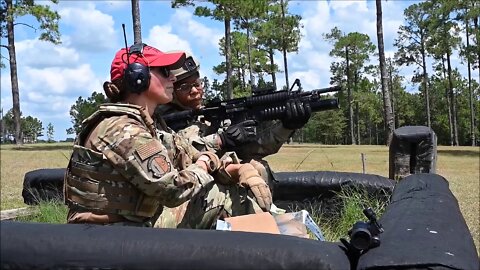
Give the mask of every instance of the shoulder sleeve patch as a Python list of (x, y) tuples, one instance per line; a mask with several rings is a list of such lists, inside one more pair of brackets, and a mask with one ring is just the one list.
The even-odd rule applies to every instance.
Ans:
[(158, 155), (153, 157), (148, 161), (148, 170), (152, 172), (154, 176), (159, 178), (168, 173), (171, 171), (171, 164), (168, 160), (166, 156), (162, 155)]
[(140, 158), (142, 162), (156, 154), (162, 151), (162, 150), (161, 146), (159, 142), (154, 140), (151, 140), (151, 141), (140, 146), (135, 150)]

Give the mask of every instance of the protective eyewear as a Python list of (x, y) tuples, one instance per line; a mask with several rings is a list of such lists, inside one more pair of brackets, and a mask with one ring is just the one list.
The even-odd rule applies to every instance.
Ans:
[(165, 78), (169, 78), (171, 73), (171, 70), (169, 68), (165, 67), (158, 67), (159, 70), (161, 75)]
[(185, 92), (190, 92), (193, 86), (194, 87), (198, 89), (203, 89), (204, 87), (204, 81), (201, 79), (199, 79), (192, 83), (184, 83), (175, 88), (175, 90)]

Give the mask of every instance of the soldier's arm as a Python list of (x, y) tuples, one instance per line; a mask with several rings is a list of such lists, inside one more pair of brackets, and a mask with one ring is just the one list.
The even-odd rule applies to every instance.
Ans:
[(252, 158), (261, 159), (269, 155), (277, 153), (285, 142), (287, 142), (294, 130), (284, 128), (280, 121), (272, 121), (270, 122), (264, 123), (263, 122), (261, 126), (257, 127), (257, 134), (258, 140), (254, 142), (249, 143), (235, 150), (241, 159)]
[(187, 140), (199, 151), (210, 151), (215, 153), (221, 148), (219, 139), (217, 134), (212, 134), (204, 136), (200, 136), (200, 127), (194, 124), (186, 128), (177, 132), (177, 134)]
[(208, 174), (202, 166), (204, 165), (192, 164), (183, 170), (179, 171), (174, 167), (169, 153), (161, 141), (153, 137), (147, 129), (134, 119), (123, 117), (121, 120), (117, 119), (109, 119), (105, 121), (102, 134), (99, 133), (99, 149), (120, 173), (142, 192), (150, 196), (154, 196), (159, 198), (160, 203), (168, 207), (174, 207), (179, 205), (189, 199), (197, 193), (200, 188), (213, 180), (212, 176)]

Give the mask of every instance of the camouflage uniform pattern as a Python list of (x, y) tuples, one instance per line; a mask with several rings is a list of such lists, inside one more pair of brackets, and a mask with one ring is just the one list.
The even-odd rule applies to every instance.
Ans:
[[(294, 131), (283, 127), (281, 121), (267, 121), (259, 123), (257, 127), (257, 141), (249, 143), (235, 149), (237, 156), (245, 162), (251, 163), (271, 189), (273, 192), (274, 178), (267, 162), (263, 158), (269, 155), (277, 153), (281, 147), (290, 137)], [(218, 146), (217, 133), (223, 132), (230, 124), (230, 120), (226, 119), (218, 131), (212, 131), (211, 127), (206, 124), (200, 116), (196, 121), (180, 124), (187, 127), (177, 132), (179, 135), (188, 140), (198, 151), (210, 151), (216, 153), (219, 157), (226, 153)], [(161, 118), (161, 114), (166, 114), (178, 112), (185, 110), (185, 106), (178, 104), (178, 100), (168, 104), (159, 106), (156, 111), (157, 117)]]
[(201, 229), (209, 229), (214, 227), (217, 219), (227, 217), (243, 215), (263, 212), (255, 200), (250, 191), (237, 185), (231, 185), (227, 186), (211, 182), (189, 201), (175, 208), (170, 208), (164, 207), (163, 211), (153, 226), (157, 228), (178, 228)]
[[(126, 104), (105, 104), (83, 123), (83, 129), (76, 141), (69, 166), (67, 170), (66, 185), (67, 203), (73, 212), (88, 212), (117, 214), (130, 221), (137, 222), (142, 222), (151, 217), (161, 205), (175, 207), (186, 201), (196, 194), (202, 187), (214, 179), (199, 166), (194, 164), (188, 158), (188, 154), (198, 152), (192, 147), (188, 148), (188, 144), (175, 146), (175, 138), (171, 134), (162, 141), (158, 140), (156, 131), (153, 125), (153, 121), (140, 106)], [(138, 211), (138, 205), (146, 204), (150, 207), (143, 212)], [(177, 170), (179, 161), (186, 165), (181, 170)], [(178, 135), (177, 142), (184, 141)], [(98, 171), (102, 174), (95, 174), (90, 171)], [(131, 204), (138, 204), (132, 210)], [(75, 167), (83, 168), (75, 172)], [(108, 190), (104, 187), (113, 187)]]
[[(218, 218), (257, 213), (263, 212), (256, 201), (251, 191), (244, 188), (237, 184), (233, 184), (234, 180), (223, 170), (221, 169), (214, 173), (215, 182), (208, 185), (189, 201), (177, 207), (173, 208), (164, 207), (161, 214), (154, 225), (154, 227), (163, 228), (211, 228), (215, 225)], [(238, 164), (240, 161), (234, 152), (226, 152), (219, 161), (228, 160), (228, 163)]]
[(210, 151), (216, 153), (220, 151), (221, 149), (219, 142), (218, 136), (217, 132), (203, 137), (199, 135), (203, 134), (202, 130), (206, 130), (208, 128), (207, 124), (200, 121), (196, 121), (195, 123), (184, 129), (180, 130), (177, 134), (182, 137), (188, 140), (197, 150), (202, 151)]
[(287, 142), (295, 130), (285, 129), (280, 121), (266, 121), (264, 122), (260, 122), (257, 128), (257, 141), (249, 143), (235, 150), (239, 158), (246, 160), (253, 159), (258, 160), (262, 159), (267, 156), (277, 153), (285, 142)]
[[(223, 185), (215, 182), (211, 182), (201, 189), (199, 193), (189, 200), (176, 207), (171, 207), (165, 206), (154, 223), (154, 227), (159, 228), (177, 228), (210, 229), (215, 225), (218, 218), (257, 213), (263, 212), (250, 191), (238, 185)], [(183, 130), (176, 134), (175, 138), (183, 143), (188, 145), (187, 151), (192, 156), (201, 151), (210, 151), (215, 153), (219, 148), (218, 142), (215, 138), (216, 134), (208, 135), (205, 142), (199, 135), (201, 122), (197, 125), (193, 125)], [(156, 119), (158, 136), (162, 141), (171, 136), (172, 131), (167, 127), (161, 116), (157, 114)], [(216, 173), (215, 179), (226, 176)], [(239, 163), (238, 159), (234, 158), (236, 163)], [(207, 125), (202, 128), (208, 129)]]

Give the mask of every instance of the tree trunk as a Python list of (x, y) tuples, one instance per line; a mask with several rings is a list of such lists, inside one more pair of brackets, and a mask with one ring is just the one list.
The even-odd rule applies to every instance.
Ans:
[(243, 91), (246, 87), (245, 71), (245, 69), (240, 67), (239, 67), (239, 74), (242, 76), (238, 79), (241, 79), (242, 85), (242, 89)]
[(247, 45), (247, 49), (248, 65), (250, 81), (250, 85), (251, 89), (253, 89), (255, 84), (253, 73), (252, 63), (251, 54), (250, 34), (250, 27), (248, 19), (246, 19), (246, 29)]
[(369, 135), (369, 145), (372, 145), (372, 126), (370, 121), (367, 123), (369, 123), (368, 127)]
[(287, 53), (285, 49), (283, 50), (283, 54), (284, 66), (285, 74), (286, 86), (288, 90), (290, 86), (288, 76), (288, 70), (287, 57)]
[(349, 63), (349, 51), (348, 46), (345, 48), (346, 52), (346, 63), (347, 83), (347, 97), (349, 116), (350, 136), (350, 141), (352, 145), (356, 145), (355, 137), (354, 134), (353, 117), (352, 96), (352, 91), (350, 81), (351, 79)]
[(427, 117), (427, 126), (431, 128), (431, 117), (430, 104), (429, 91), (427, 83), (428, 81), (428, 77), (426, 63), (425, 40), (424, 42), (424, 40), (423, 33), (421, 36), (421, 47), (422, 63), (423, 75), (422, 82), (425, 96), (425, 100)]
[(284, 63), (284, 67), (286, 84), (287, 89), (289, 89), (290, 86), (288, 76), (288, 71), (287, 56), (287, 52), (285, 39), (284, 34), (285, 34), (284, 25), (285, 12), (284, 8), (284, 4), (283, 0), (280, 1), (281, 5), (282, 21), (282, 50)]
[(361, 130), (359, 118), (360, 118), (359, 111), (359, 109), (358, 102), (355, 102), (355, 114), (357, 134), (357, 141), (358, 145), (361, 145)]
[[(239, 81), (240, 83), (241, 81), (241, 89), (244, 90), (246, 86), (245, 77), (245, 73), (243, 68), (241, 67), (244, 66), (242, 62), (240, 62), (238, 68), (236, 69), (237, 77)], [(237, 51), (235, 51), (236, 57), (238, 59), (240, 59), (239, 52)], [(233, 68), (233, 71), (235, 71), (235, 68)]]
[(5, 122), (3, 112), (3, 108), (0, 108), (0, 113), (1, 121), (0, 119), (1, 127), (1, 133), (2, 143), (5, 143), (6, 139), (5, 132)]
[[(473, 98), (472, 84), (471, 71), (471, 64), (469, 55), (467, 54), (467, 59), (468, 81), (469, 97), (470, 115), (470, 134), (471, 146), (475, 146), (476, 145), (475, 140), (475, 124)], [(466, 17), (465, 23), (466, 27), (466, 41), (467, 49), (471, 48), (470, 47), (469, 36), (469, 21)], [(480, 65), (479, 68), (480, 70)]]
[(451, 51), (447, 50), (447, 64), (448, 74), (449, 92), (451, 103), (450, 103), (452, 115), (452, 121), (454, 140), (454, 145), (457, 146), (459, 145), (458, 138), (458, 127), (457, 122), (456, 103), (456, 99), (453, 87), (452, 72), (450, 57), (450, 52)]
[(227, 15), (224, 20), (225, 28), (225, 46), (226, 68), (226, 74), (227, 88), (227, 92), (225, 98), (228, 99), (232, 99), (233, 97), (233, 83), (231, 77), (232, 73), (231, 56), (231, 32), (230, 19)]
[(381, 84), (383, 96), (384, 104), (384, 119), (386, 126), (385, 134), (386, 138), (386, 144), (389, 145), (394, 129), (394, 123), (393, 114), (390, 96), (390, 90), (388, 86), (386, 71), (383, 34), (382, 17), (382, 11), (381, 0), (376, 0), (377, 34), (378, 45), (380, 65), (381, 80)]
[(273, 72), (274, 64), (274, 53), (272, 48), (270, 48), (269, 51), (269, 55), (270, 63), (272, 70), (271, 76), (273, 84), (273, 86), (276, 90), (277, 86), (276, 79), (276, 75), (274, 71)]
[(134, 37), (134, 44), (137, 44), (142, 43), (141, 28), (140, 17), (139, 0), (131, 0), (132, 10), (133, 27)]
[(479, 84), (480, 82), (480, 32), (479, 25), (478, 20), (479, 22), (479, 17), (475, 17), (473, 21), (474, 21), (474, 25), (476, 30), (476, 40), (478, 61), (478, 66), (479, 80)]
[[(359, 117), (360, 119), (359, 112), (358, 101), (354, 99), (353, 103), (355, 104), (354, 112), (354, 116), (353, 116), (355, 121), (354, 128), (356, 134), (353, 135), (355, 136), (357, 145), (361, 145), (360, 130)], [(353, 88), (353, 93), (358, 93), (358, 78), (359, 72), (355, 71)]]
[(450, 140), (450, 144), (452, 147), (454, 143), (453, 128), (453, 123), (452, 116), (451, 105), (450, 107), (451, 102), (449, 94), (449, 89), (447, 81), (447, 77), (445, 65), (445, 59), (443, 55), (442, 56), (442, 68), (443, 76), (445, 84), (445, 96), (447, 101), (448, 115), (449, 122)]
[(394, 121), (394, 129), (399, 126), (398, 116), (396, 113), (396, 101), (394, 88), (393, 83), (393, 73), (392, 75), (393, 68), (393, 64), (390, 58), (389, 60), (389, 67), (388, 71), (389, 75), (389, 89), (391, 89), (391, 98), (392, 110)]
[[(14, 40), (14, 26), (13, 19), (7, 21), (7, 29), (8, 47), (10, 68), (11, 84), (12, 89), (13, 113), (14, 122), (15, 130), (14, 138), (17, 145), (23, 145), (23, 140), (21, 130), (21, 115), (19, 95), (18, 80), (17, 71), (16, 54)], [(12, 4), (12, 0), (6, 0), (6, 7), (8, 12), (12, 12), (13, 7)]]

